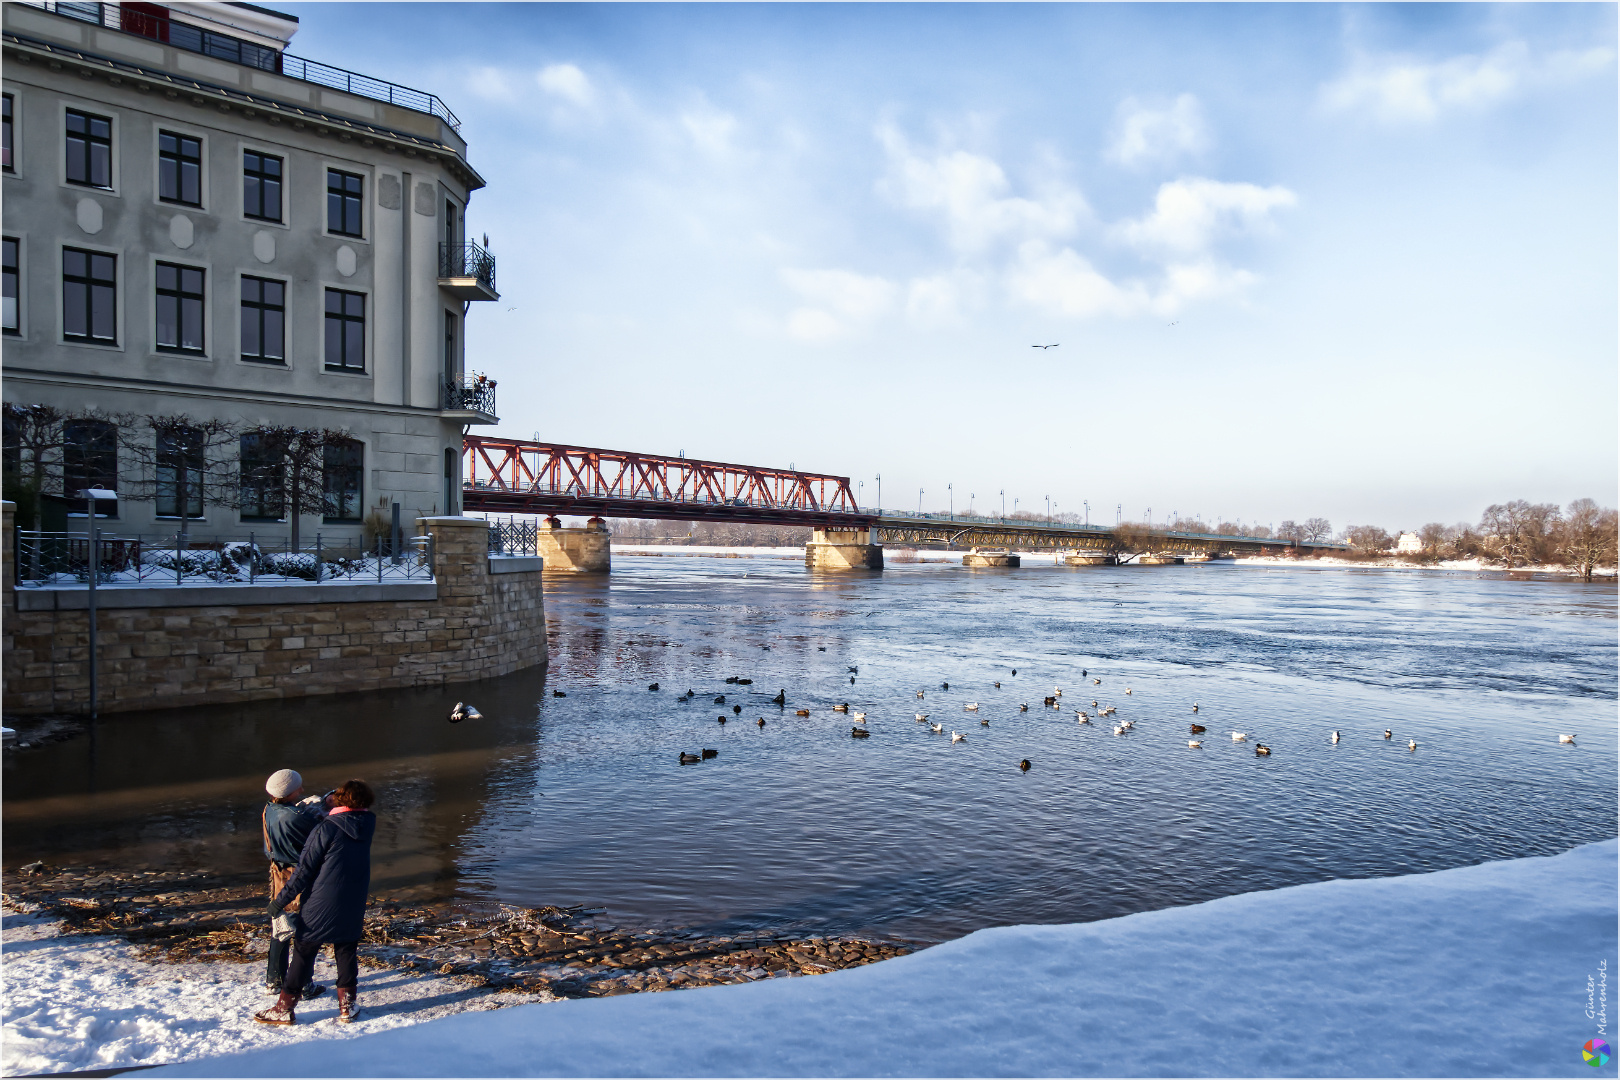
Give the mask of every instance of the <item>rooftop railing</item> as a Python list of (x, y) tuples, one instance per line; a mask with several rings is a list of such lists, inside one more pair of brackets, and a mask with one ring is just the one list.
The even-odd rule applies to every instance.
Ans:
[(439, 117), (459, 132), (460, 121), (436, 95), (305, 59), (192, 22), (141, 12), (117, 3), (73, 2), (66, 0), (23, 0), (29, 6), (73, 19), (166, 43), (174, 47), (377, 100)]

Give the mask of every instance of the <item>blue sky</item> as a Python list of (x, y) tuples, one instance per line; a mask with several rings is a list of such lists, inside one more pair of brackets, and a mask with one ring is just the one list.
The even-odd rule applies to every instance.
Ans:
[(469, 366), (498, 378), (503, 434), (845, 474), (891, 506), (974, 504), (1092, 510), (1092, 521), (1192, 513), (1267, 523), (1313, 516), (1397, 528), (1475, 518), (1490, 501), (1617, 499), (1616, 6), (740, 5), (285, 4), (303, 20), (293, 52), (438, 93), (462, 119), (472, 162), (490, 183), (471, 203), (469, 232), (491, 236), (503, 302), (475, 306), (468, 328)]

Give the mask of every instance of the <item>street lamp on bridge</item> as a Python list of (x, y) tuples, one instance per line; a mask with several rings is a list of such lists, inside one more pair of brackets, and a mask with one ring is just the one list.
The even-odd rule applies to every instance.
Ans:
[(954, 520), (954, 489), (953, 484), (948, 483), (948, 510), (950, 518)]
[(1089, 525), (1089, 500), (1083, 500), (1083, 505), (1085, 509), (1085, 522), (1088, 527)]
[(919, 490), (919, 496), (918, 513), (921, 514), (922, 510), (922, 500), (924, 492), (924, 489), (920, 487)]
[(1048, 508), (1048, 523), (1051, 524), (1052, 518), (1052, 507), (1050, 495), (1049, 495), (1045, 497)]
[(997, 492), (1001, 496), (1002, 510), (1002, 519), (1006, 520), (1005, 493), (1003, 488)]
[(880, 514), (882, 501), (881, 494), (881, 473), (875, 475), (878, 491), (877, 508)]

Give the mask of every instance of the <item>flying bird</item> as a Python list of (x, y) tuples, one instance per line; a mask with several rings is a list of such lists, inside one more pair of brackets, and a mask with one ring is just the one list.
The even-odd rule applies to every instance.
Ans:
[(1053, 343), (1044, 345), (1039, 344), (1033, 345), (1030, 347), (1038, 348), (1043, 350), (1055, 347), (1059, 347), (1059, 343)]

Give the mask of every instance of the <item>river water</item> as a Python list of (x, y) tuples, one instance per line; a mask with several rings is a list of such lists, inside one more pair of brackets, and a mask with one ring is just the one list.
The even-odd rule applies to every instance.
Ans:
[[(601, 905), (616, 922), (728, 932), (755, 927), (942, 940), (989, 925), (1090, 920), (1329, 878), (1403, 874), (1557, 851), (1617, 834), (1616, 591), (1612, 585), (1507, 580), (1464, 573), (1239, 566), (1069, 568), (1029, 563), (1021, 570), (970, 570), (943, 564), (894, 565), (880, 574), (813, 576), (794, 560), (617, 557), (612, 575), (547, 582), (551, 668), (458, 687), (114, 716), (73, 740), (6, 756), (3, 861), (261, 871), (258, 816), (264, 776), (283, 766), (301, 770), (313, 791), (362, 775), (380, 789), (373, 892), (487, 903)], [(1075, 717), (1095, 699), (1138, 725), (1123, 736)], [(445, 718), (457, 699), (475, 703), (486, 719), (451, 726)], [(871, 738), (855, 739), (838, 702), (867, 713)], [(913, 719), (918, 711), (968, 736), (958, 744)], [(676, 755), (704, 747), (719, 756), (683, 767)], [(1190, 722), (1206, 725), (1202, 750), (1188, 748)], [(1041, 704), (1061, 686), (1061, 710)]]

